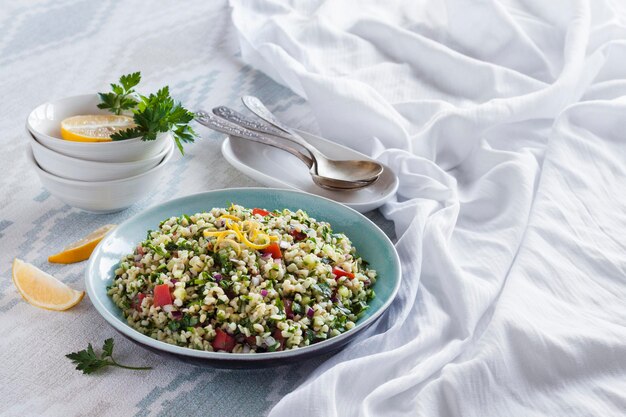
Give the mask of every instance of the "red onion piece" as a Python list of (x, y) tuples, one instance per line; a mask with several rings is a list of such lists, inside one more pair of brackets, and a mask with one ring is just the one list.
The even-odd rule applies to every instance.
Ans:
[(294, 314), (291, 308), (292, 302), (292, 300), (288, 299), (283, 299), (283, 303), (286, 316), (288, 319), (292, 319), (294, 318)]
[(314, 316), (314, 311), (310, 306), (307, 311), (307, 315), (310, 319), (311, 318)]
[(172, 311), (171, 313), (174, 320), (181, 320), (183, 316), (183, 313), (179, 311)]
[(268, 295), (268, 291), (266, 289), (262, 289), (261, 292), (260, 292), (263, 297), (267, 296)]

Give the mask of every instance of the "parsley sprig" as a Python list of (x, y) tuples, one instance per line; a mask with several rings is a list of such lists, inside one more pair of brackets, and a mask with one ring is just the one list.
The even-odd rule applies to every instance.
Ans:
[(114, 366), (126, 369), (137, 370), (146, 370), (153, 369), (150, 367), (132, 367), (119, 364), (114, 360), (112, 356), (114, 344), (114, 340), (111, 338), (105, 340), (102, 349), (102, 353), (99, 357), (95, 352), (91, 344), (89, 342), (87, 349), (65, 355), (76, 365), (76, 369), (83, 372), (85, 374), (90, 374), (97, 371), (102, 368), (109, 366)]
[(193, 143), (197, 135), (189, 124), (194, 118), (195, 114), (185, 108), (171, 97), (168, 86), (163, 87), (154, 94), (146, 96), (137, 93), (134, 88), (142, 81), (140, 71), (121, 76), (118, 84), (111, 84), (112, 91), (108, 93), (98, 93), (102, 102), (97, 106), (102, 109), (106, 109), (118, 115), (126, 111), (132, 111), (133, 119), (137, 126), (112, 134), (110, 138), (114, 141), (140, 137), (144, 140), (155, 140), (158, 133), (171, 132), (180, 152), (184, 155), (183, 143)]

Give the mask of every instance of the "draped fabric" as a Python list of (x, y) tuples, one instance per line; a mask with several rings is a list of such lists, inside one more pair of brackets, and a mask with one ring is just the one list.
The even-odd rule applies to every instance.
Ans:
[(510, 1), (422, 0), (418, 1), (230, 0), (243, 59), (308, 100), (323, 136), (369, 154), (391, 166), (401, 181), (396, 199), (383, 207), (384, 215), (394, 221), (404, 275), (401, 291), (385, 317), (349, 347), (329, 360), (272, 410), (271, 415), (363, 416), (489, 416), (622, 415), (626, 410), (626, 141), (626, 4), (608, 0)]

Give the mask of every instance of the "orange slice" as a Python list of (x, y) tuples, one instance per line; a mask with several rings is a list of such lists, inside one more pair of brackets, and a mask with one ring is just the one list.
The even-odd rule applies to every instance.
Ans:
[(16, 258), (13, 263), (12, 272), (13, 282), (23, 298), (29, 303), (34, 306), (50, 310), (61, 311), (69, 309), (79, 303), (84, 296), (84, 292), (74, 290), (54, 277), (42, 271), (34, 266)]
[(111, 134), (137, 126), (131, 117), (122, 115), (80, 115), (64, 119), (61, 123), (61, 137), (66, 140), (70, 141), (91, 142), (96, 142), (111, 141)]
[(48, 261), (52, 263), (57, 263), (68, 264), (82, 261), (88, 259), (96, 246), (109, 231), (116, 227), (116, 225), (108, 224), (94, 231), (84, 238), (79, 240), (64, 248), (62, 252), (49, 256)]

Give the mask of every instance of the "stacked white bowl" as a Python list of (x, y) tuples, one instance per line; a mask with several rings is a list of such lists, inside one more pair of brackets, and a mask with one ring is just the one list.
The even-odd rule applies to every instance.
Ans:
[(43, 104), (34, 109), (28, 117), (26, 125), (30, 146), (27, 153), (27, 158), (37, 173), (44, 187), (54, 196), (71, 206), (92, 212), (105, 213), (123, 210), (141, 199), (154, 190), (160, 181), (164, 165), (173, 157), (174, 145), (170, 133), (160, 134), (155, 141), (143, 141), (139, 138), (107, 142), (77, 142), (62, 139), (60, 133), (61, 123), (65, 118), (78, 115), (112, 114), (105, 110), (98, 109), (97, 105), (100, 101), (97, 94), (70, 97)]

